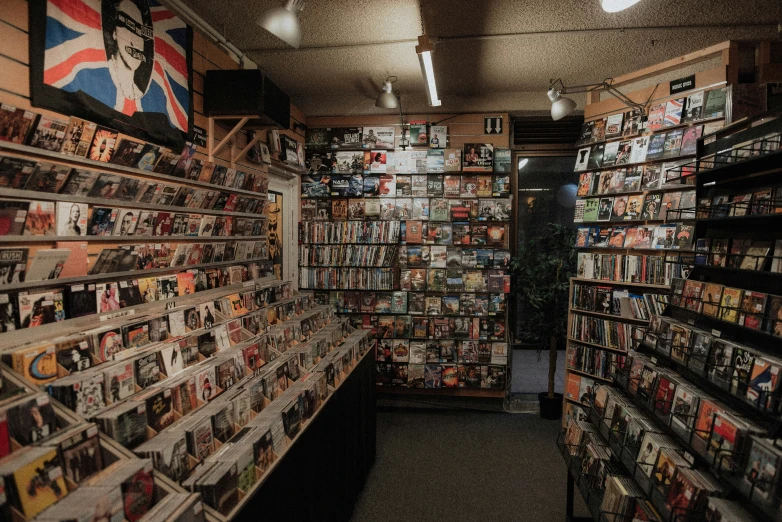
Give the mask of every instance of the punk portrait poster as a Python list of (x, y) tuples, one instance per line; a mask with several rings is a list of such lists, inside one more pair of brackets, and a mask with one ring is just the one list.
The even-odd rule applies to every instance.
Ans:
[(156, 0), (29, 0), (30, 33), (31, 101), (34, 106), (85, 119), (142, 139), (169, 146), (181, 146), (192, 131), (193, 118), (192, 95), (192, 28)]

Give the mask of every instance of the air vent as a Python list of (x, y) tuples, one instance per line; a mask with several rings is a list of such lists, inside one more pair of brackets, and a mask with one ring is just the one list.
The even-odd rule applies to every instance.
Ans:
[(531, 116), (527, 117), (512, 117), (513, 131), (513, 140), (514, 148), (526, 150), (551, 150), (555, 148), (572, 149), (579, 138), (584, 119), (583, 116), (568, 117), (558, 121), (553, 121), (550, 116)]

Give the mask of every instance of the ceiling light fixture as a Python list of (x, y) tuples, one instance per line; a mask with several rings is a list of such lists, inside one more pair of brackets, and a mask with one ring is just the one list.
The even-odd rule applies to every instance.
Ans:
[(277, 7), (267, 10), (255, 23), (270, 33), (294, 48), (299, 48), (301, 41), (301, 25), (298, 17), (300, 12), (303, 11), (306, 4), (306, 0), (287, 0), (285, 7)]
[(621, 11), (630, 7), (641, 1), (639, 0), (601, 0), (601, 4), (604, 11), (611, 13)]
[[(569, 98), (563, 97), (562, 94), (593, 92), (599, 92), (603, 91), (607, 92), (635, 111), (643, 114), (645, 106), (634, 101), (619, 91), (611, 85), (612, 79), (610, 78), (600, 83), (594, 84), (582, 85), (566, 88), (560, 79), (551, 82), (547, 94), (548, 97), (552, 103), (551, 114), (553, 120), (557, 121), (567, 116), (573, 112), (577, 106), (576, 102)], [(560, 88), (555, 88), (558, 83)]]
[(397, 81), (397, 76), (388, 76), (384, 83), (383, 90), (378, 96), (375, 105), (377, 108), (394, 109), (399, 107), (399, 100), (397, 95), (393, 91), (393, 83)]
[(439, 100), (436, 85), (434, 74), (432, 58), (433, 47), (428, 37), (425, 34), (418, 37), (419, 44), (415, 48), (418, 56), (424, 80), (429, 101), (429, 105), (434, 107), (441, 106), (441, 100)]

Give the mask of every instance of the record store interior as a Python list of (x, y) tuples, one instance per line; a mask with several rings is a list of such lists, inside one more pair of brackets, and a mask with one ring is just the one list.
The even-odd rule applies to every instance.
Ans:
[(266, 520), (316, 522), (482, 521), (557, 522), (782, 522), (782, 1), (776, 0), (146, 0), (0, 0), (0, 522), (220, 522)]

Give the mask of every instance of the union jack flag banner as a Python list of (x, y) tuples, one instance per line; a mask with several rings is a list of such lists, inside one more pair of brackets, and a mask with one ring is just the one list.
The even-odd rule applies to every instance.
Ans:
[(86, 119), (143, 139), (165, 145), (180, 146), (192, 129), (192, 30), (173, 13), (153, 0), (30, 0), (31, 54), (31, 98), (34, 106)]

